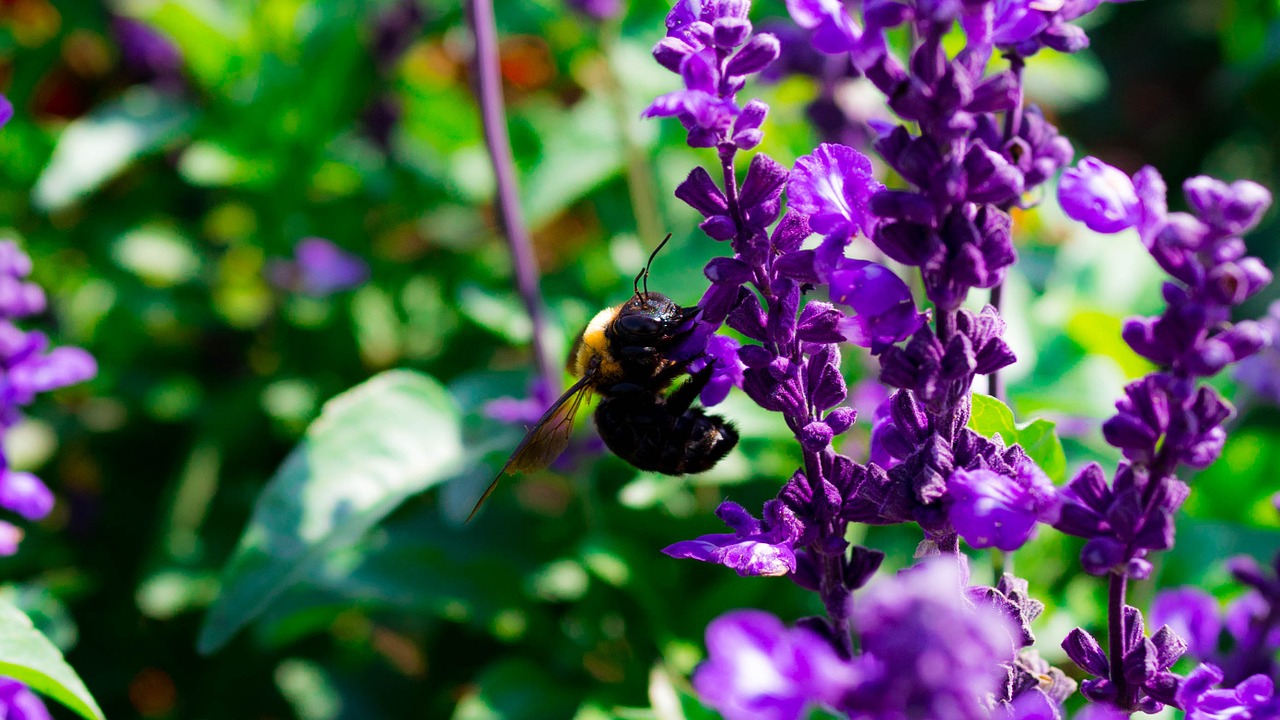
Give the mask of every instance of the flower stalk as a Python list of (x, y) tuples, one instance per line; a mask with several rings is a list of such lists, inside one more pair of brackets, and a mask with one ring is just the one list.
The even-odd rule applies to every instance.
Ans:
[(475, 89), (480, 108), (484, 134), (495, 177), (497, 212), (501, 229), (511, 253), (517, 287), (531, 322), (533, 351), (540, 381), (552, 396), (562, 383), (559, 365), (552, 358), (544, 304), (539, 288), (539, 273), (532, 243), (521, 209), (514, 163), (507, 127), (499, 60), (498, 36), (492, 0), (467, 0), (465, 12), (475, 40), (474, 57)]

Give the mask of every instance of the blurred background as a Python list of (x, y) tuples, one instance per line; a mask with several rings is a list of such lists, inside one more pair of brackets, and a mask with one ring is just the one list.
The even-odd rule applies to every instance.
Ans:
[[(727, 496), (755, 510), (798, 465), (786, 426), (735, 392), (722, 408), (743, 430), (741, 449), (710, 473), (686, 480), (647, 475), (597, 451), (590, 422), (559, 469), (507, 482), (474, 524), (457, 522), (522, 432), (509, 409), (528, 394), (531, 325), (513, 288), (510, 255), (494, 224), (493, 182), (469, 78), (471, 38), (452, 0), (151, 0), (132, 2), (0, 0), (0, 87), (16, 114), (0, 133), (0, 232), (30, 252), (52, 308), (34, 325), (97, 355), (100, 376), (41, 403), (5, 444), (13, 465), (36, 470), (59, 496), (54, 516), (30, 528), (18, 555), (0, 561), (5, 590), (63, 650), (110, 717), (175, 718), (706, 718), (684, 680), (701, 656), (705, 623), (731, 607), (764, 607), (789, 620), (821, 611), (815, 598), (783, 579), (740, 579), (721, 567), (669, 560), (660, 548), (721, 528), (710, 512)], [(627, 298), (635, 271), (667, 230), (675, 239), (655, 263), (651, 285), (690, 305), (705, 287), (700, 268), (725, 248), (700, 235), (692, 211), (671, 196), (677, 182), (711, 155), (686, 148), (679, 124), (638, 120), (640, 109), (679, 82), (647, 55), (664, 31), (665, 0), (622, 0), (623, 15), (600, 23), (558, 0), (503, 0), (498, 7), (504, 88), (524, 205), (535, 243), (558, 356), (595, 310)], [(1029, 63), (1028, 92), (1078, 148), (1130, 171), (1155, 164), (1173, 187), (1199, 172), (1275, 185), (1280, 144), (1280, 26), (1276, 4), (1259, 0), (1166, 0), (1103, 6), (1086, 21), (1094, 47), (1071, 58), (1045, 51)], [(470, 437), (488, 438), (486, 462), (438, 489), (413, 497), (370, 533), (339, 544), (325, 573), (300, 571), (249, 627), (206, 655), (195, 641), (256, 498), (326, 400), (384, 369), (419, 369), (451, 389)], [(1149, 369), (1119, 339), (1122, 318), (1158, 309), (1160, 275), (1133, 235), (1095, 236), (1068, 222), (1052, 200), (1015, 218), (1021, 261), (1005, 296), (1017, 352), (1009, 399), (1019, 416), (1057, 419), (1071, 470), (1090, 459), (1115, 464), (1097, 429), (1126, 381)], [(1280, 486), (1280, 355), (1266, 355), (1239, 380), (1217, 379), (1242, 410), (1222, 460), (1195, 479), (1175, 550), (1162, 560), (1156, 584), (1198, 583), (1225, 596), (1233, 592), (1218, 561), (1237, 551), (1268, 558), (1280, 545), (1280, 523), (1269, 498)], [(1038, 625), (1041, 651), (1053, 661), (1067, 629), (1100, 619), (1101, 584), (1077, 573), (1077, 542), (1045, 532), (1016, 561), (1049, 610)], [(820, 141), (807, 110), (821, 83), (802, 73), (747, 89), (773, 106), (762, 149), (787, 165)], [(891, 567), (910, 563), (917, 529), (870, 530), (863, 542), (887, 550)], [(885, 112), (854, 83), (841, 91), (841, 112), (857, 120)], [(1280, 248), (1274, 211), (1248, 242), (1274, 268)], [(873, 382), (857, 384), (851, 400), (868, 421), (881, 395)], [(757, 0), (752, 18), (787, 22), (782, 0)], [(848, 377), (874, 378), (862, 351), (849, 348)], [(860, 421), (846, 450), (862, 458), (870, 422)], [(1135, 588), (1135, 605), (1146, 605), (1153, 583)], [(1276, 291), (1246, 309), (1262, 316)], [(975, 577), (991, 572), (988, 559), (975, 556)]]

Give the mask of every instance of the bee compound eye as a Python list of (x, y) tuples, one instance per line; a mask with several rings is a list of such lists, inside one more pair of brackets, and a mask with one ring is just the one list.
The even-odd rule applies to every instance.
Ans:
[(662, 323), (656, 318), (645, 315), (623, 315), (618, 318), (617, 325), (619, 331), (628, 335), (649, 336), (654, 336), (660, 333), (662, 329)]

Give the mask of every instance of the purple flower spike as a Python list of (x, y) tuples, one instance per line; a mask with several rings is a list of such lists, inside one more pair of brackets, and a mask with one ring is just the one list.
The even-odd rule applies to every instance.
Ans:
[(51, 716), (41, 699), (25, 685), (15, 680), (7, 678), (0, 678), (0, 716), (8, 720), (51, 720)]
[(809, 227), (817, 233), (851, 235), (859, 231), (869, 237), (873, 219), (868, 207), (871, 196), (884, 187), (874, 178), (870, 161), (864, 154), (848, 146), (823, 143), (813, 153), (797, 159), (787, 185), (787, 193), (791, 209), (809, 215)]
[(957, 532), (974, 548), (994, 547), (1006, 551), (1016, 550), (1029, 540), (1038, 522), (1056, 522), (1059, 506), (1054, 487), (1049, 479), (1031, 463), (1027, 461), (1014, 478), (984, 469), (969, 471), (958, 469), (952, 473), (947, 483), (949, 519)]
[(858, 346), (871, 348), (873, 354), (914, 334), (926, 320), (926, 316), (917, 310), (909, 288), (903, 280), (883, 265), (866, 261), (841, 258), (829, 279), (831, 301), (850, 306), (856, 314), (843, 320), (840, 328), (846, 340)]
[(358, 256), (343, 250), (327, 239), (316, 237), (308, 237), (300, 241), (296, 247), (294, 261), (277, 261), (269, 267), (269, 277), (277, 287), (320, 298), (360, 287), (369, 277), (369, 268), (366, 262)]
[(723, 565), (733, 569), (741, 576), (779, 576), (794, 572), (796, 568), (794, 545), (804, 530), (791, 510), (776, 499), (765, 504), (763, 523), (752, 517), (744, 508), (730, 501), (722, 503), (716, 513), (735, 533), (704, 535), (694, 540), (682, 541), (663, 549), (663, 553), (671, 557), (694, 559)]
[(1187, 640), (1189, 653), (1196, 658), (1210, 658), (1216, 654), (1218, 639), (1222, 627), (1216, 599), (1205, 591), (1192, 587), (1181, 587), (1158, 592), (1152, 604), (1150, 614), (1152, 623), (1156, 625), (1168, 625), (1178, 636)]
[(1202, 664), (1188, 675), (1177, 694), (1178, 703), (1186, 713), (1187, 720), (1272, 720), (1280, 716), (1280, 698), (1275, 697), (1273, 680), (1262, 674), (1249, 677), (1233, 688), (1214, 688), (1224, 677), (1222, 671), (1214, 665)]
[(1058, 187), (1058, 197), (1064, 211), (1067, 215), (1099, 233), (1114, 233), (1133, 226), (1138, 222), (1139, 204), (1133, 181), (1124, 172), (1093, 157), (1086, 157), (1080, 161), (1076, 167), (1064, 170)]
[(789, 629), (772, 614), (754, 610), (737, 610), (724, 615), (709, 623), (706, 633), (708, 657), (695, 671), (692, 682), (700, 698), (729, 720), (797, 720), (807, 715), (807, 709), (815, 705), (834, 707), (858, 678), (854, 666), (840, 657), (827, 639), (803, 627)]

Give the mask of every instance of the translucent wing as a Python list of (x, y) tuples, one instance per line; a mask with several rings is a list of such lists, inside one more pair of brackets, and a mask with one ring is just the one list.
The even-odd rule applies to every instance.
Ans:
[(567, 447), (576, 414), (585, 397), (590, 394), (590, 382), (595, 369), (593, 365), (587, 373), (560, 396), (528, 432), (478, 501), (466, 521), (471, 520), (496, 488), (501, 478), (509, 472), (525, 473), (545, 468), (551, 464)]

